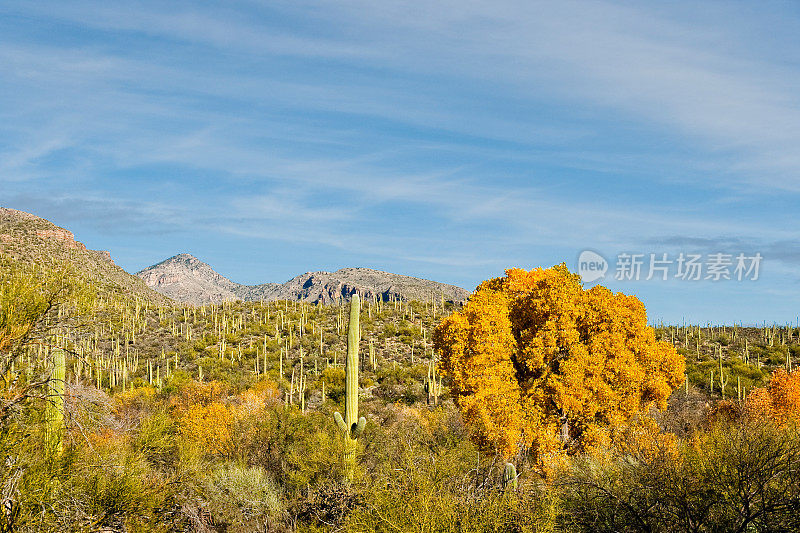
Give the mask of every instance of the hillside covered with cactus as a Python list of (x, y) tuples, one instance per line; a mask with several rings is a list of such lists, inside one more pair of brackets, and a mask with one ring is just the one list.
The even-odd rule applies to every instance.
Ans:
[[(553, 324), (544, 305), (528, 316), (517, 306), (502, 314), (510, 299), (499, 291), (500, 277), (482, 286), (465, 305), (439, 296), (421, 301), (357, 292), (331, 302), (290, 299), (188, 304), (165, 299), (141, 285), (123, 286), (133, 278), (65, 236), (53, 244), (38, 233), (58, 229), (14, 212), (6, 214), (6, 235), (29, 228), (5, 250), (0, 291), (0, 347), (3, 381), (0, 478), (9, 510), (0, 521), (20, 530), (193, 531), (563, 531), (624, 530), (642, 512), (651, 531), (672, 519), (685, 496), (708, 507), (703, 519), (709, 525), (752, 520), (729, 487), (730, 477), (747, 470), (765, 505), (782, 500), (800, 485), (792, 476), (800, 462), (800, 442), (793, 426), (800, 383), (800, 330), (794, 325), (639, 324), (651, 343), (680, 356), (683, 382), (666, 392), (664, 408), (653, 405), (618, 424), (605, 443), (574, 419), (560, 427), (551, 456), (536, 455), (531, 445), (504, 451), (493, 442), (495, 426), (509, 423), (503, 377), (490, 366), (515, 350), (536, 355), (535, 347), (552, 345), (554, 377), (580, 349), (565, 350), (544, 330)], [(529, 279), (573, 279), (563, 265), (521, 273)], [(584, 380), (590, 394), (606, 394), (588, 359)], [(559, 284), (536, 293), (560, 306), (569, 299)], [(654, 508), (647, 503), (668, 480), (676, 492), (657, 496), (675, 509)], [(784, 524), (795, 524), (792, 505), (783, 504), (769, 515)], [(441, 346), (448, 324), (457, 326), (446, 339), (464, 355), (459, 360)], [(506, 338), (499, 335), (509, 317), (527, 324)], [(576, 283), (571, 290), (576, 301), (594, 293)], [(482, 408), (492, 403), (500, 406), (488, 420)], [(627, 510), (614, 508), (619, 498), (630, 498)], [(471, 405), (462, 399), (472, 395), (482, 400)], [(514, 376), (525, 376), (526, 369), (511, 369)], [(561, 321), (571, 307), (553, 315)], [(762, 475), (772, 479), (758, 487)]]
[[(74, 365), (77, 375), (89, 379), (99, 387), (114, 391), (149, 385), (160, 387), (174, 379), (224, 382), (241, 392), (263, 378), (274, 381), (287, 403), (300, 405), (304, 409), (321, 405), (323, 384), (327, 381), (326, 398), (340, 399), (343, 385), (346, 352), (347, 300), (332, 306), (284, 300), (269, 302), (229, 302), (199, 306), (152, 306), (145, 304), (119, 308), (117, 317), (108, 322), (97, 322), (92, 329), (68, 337), (69, 351), (76, 355)], [(454, 304), (437, 302), (380, 301), (375, 299), (363, 301), (360, 337), (363, 394), (387, 401), (428, 401), (424, 391), (426, 381), (434, 372), (431, 332), (438, 318), (448, 313)], [(386, 374), (405, 376), (401, 381), (385, 380)], [(440, 379), (431, 392), (441, 390)]]
[(7, 261), (15, 261), (27, 268), (49, 270), (56, 268), (69, 267), (84, 281), (96, 284), (102, 292), (164, 305), (169, 299), (151, 290), (138, 278), (128, 273), (115, 264), (109, 251), (88, 250), (84, 244), (76, 240), (72, 232), (49, 221), (26, 212), (0, 206), (0, 259)]

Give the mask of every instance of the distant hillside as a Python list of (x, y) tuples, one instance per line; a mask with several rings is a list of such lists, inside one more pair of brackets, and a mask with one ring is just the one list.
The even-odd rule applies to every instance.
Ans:
[(87, 249), (84, 244), (76, 240), (71, 232), (35, 215), (18, 210), (0, 207), (0, 255), (19, 261), (44, 266), (63, 264), (70, 264), (84, 280), (94, 282), (102, 289), (112, 291), (120, 295), (143, 299), (158, 304), (165, 304), (169, 302), (164, 296), (148, 288), (141, 279), (128, 273), (114, 263), (109, 251), (97, 251)]
[(228, 300), (239, 300), (252, 301), (293, 300), (329, 303), (357, 292), (368, 298), (374, 297), (385, 300), (392, 298), (423, 301), (443, 298), (452, 302), (463, 302), (470, 293), (462, 288), (428, 280), (363, 268), (345, 268), (332, 272), (311, 272), (300, 275), (282, 284), (272, 283), (250, 286), (236, 283), (215, 272), (210, 266), (191, 255), (183, 253), (170, 258), (136, 273), (150, 287), (175, 300), (198, 304)]

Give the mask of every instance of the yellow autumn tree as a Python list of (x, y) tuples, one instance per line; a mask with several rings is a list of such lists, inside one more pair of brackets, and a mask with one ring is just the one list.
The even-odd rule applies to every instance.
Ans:
[(779, 368), (772, 373), (767, 387), (754, 389), (748, 394), (746, 404), (746, 412), (752, 416), (771, 419), (780, 424), (791, 422), (796, 423), (800, 421), (800, 371), (787, 372), (784, 368)]
[(672, 345), (656, 340), (654, 330), (647, 325), (645, 307), (636, 297), (612, 292), (601, 285), (584, 291), (579, 277), (562, 264), (548, 269), (508, 269), (505, 277), (488, 280), (479, 286), (462, 309), (443, 320), (434, 333), (434, 345), (442, 357), (442, 370), (451, 379), (451, 391), (467, 423), (473, 427), (479, 444), (509, 457), (524, 446), (536, 459), (559, 450), (607, 445), (613, 437), (613, 428), (622, 426), (633, 416), (654, 404), (663, 408), (671, 391), (684, 380), (685, 362)]

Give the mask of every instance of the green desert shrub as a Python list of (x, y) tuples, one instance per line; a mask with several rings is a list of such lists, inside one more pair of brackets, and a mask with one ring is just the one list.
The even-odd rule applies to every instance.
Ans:
[(281, 513), (283, 508), (280, 489), (270, 474), (259, 466), (245, 466), (238, 464), (222, 464), (214, 466), (204, 483), (203, 494), (208, 503), (208, 507), (214, 518), (214, 523), (230, 530), (250, 531), (262, 529), (269, 519), (276, 517)]
[(341, 444), (331, 413), (323, 412), (308, 412), (304, 414), (295, 406), (286, 408), (280, 404), (266, 409), (256, 416), (240, 420), (233, 433), (235, 454), (239, 459), (253, 465), (257, 465), (274, 474), (291, 496), (298, 491), (340, 475), (339, 453)]
[(655, 450), (612, 453), (606, 457), (583, 457), (576, 460), (567, 474), (559, 480), (560, 495), (564, 509), (563, 524), (568, 531), (616, 532), (763, 531), (796, 531), (800, 526), (800, 438), (795, 428), (781, 428), (764, 422), (732, 421), (720, 418), (718, 423), (706, 431), (697, 433), (690, 441), (677, 448), (667, 446)]
[(535, 483), (523, 483), (519, 491), (503, 492), (501, 480), (503, 463), (499, 458), (482, 456), (467, 435), (458, 413), (451, 409), (419, 409), (396, 406), (387, 413), (384, 421), (365, 433), (363, 465), (364, 474), (359, 488), (366, 504), (353, 507), (347, 515), (344, 529), (348, 531), (423, 531), (450, 532), (473, 531), (522, 532), (553, 531), (557, 515), (558, 502)]
[(165, 412), (159, 411), (142, 419), (138, 430), (133, 439), (133, 448), (144, 456), (150, 462), (159, 465), (171, 465), (177, 457), (177, 432), (174, 420)]
[[(38, 494), (37, 515), (32, 516), (28, 524), (36, 524), (36, 530), (63, 531), (90, 530), (160, 531), (174, 530), (177, 507), (176, 492), (179, 488), (169, 476), (150, 467), (148, 463), (141, 455), (134, 452), (122, 441), (116, 441), (77, 451), (73, 449), (65, 455), (52, 488), (46, 496), (41, 494), (41, 488), (28, 485), (21, 487), (21, 492), (33, 496)], [(39, 481), (31, 480), (38, 485)]]
[(337, 367), (327, 367), (320, 374), (318, 381), (324, 381), (326, 390), (326, 396), (337, 403), (341, 402), (344, 396), (345, 388), (345, 372), (343, 368)]

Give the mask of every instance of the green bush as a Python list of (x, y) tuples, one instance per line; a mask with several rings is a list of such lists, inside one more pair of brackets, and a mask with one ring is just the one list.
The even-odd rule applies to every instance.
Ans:
[(162, 410), (142, 419), (139, 428), (132, 442), (134, 450), (140, 453), (150, 462), (157, 465), (171, 465), (177, 456), (177, 449), (176, 428), (172, 419)]
[[(116, 447), (106, 447), (100, 450), (85, 450), (65, 459), (57, 482), (47, 496), (49, 513), (30, 516), (29, 525), (36, 524), (36, 529), (53, 531), (100, 530), (104, 528), (131, 531), (169, 531), (174, 529), (177, 508), (175, 488), (168, 476), (151, 469), (142, 456), (131, 452), (126, 446)], [(32, 487), (22, 487), (21, 492), (36, 494), (37, 490)], [(42, 509), (40, 500), (37, 509)]]
[(343, 368), (337, 367), (328, 367), (321, 372), (317, 381), (324, 381), (326, 390), (326, 396), (330, 399), (339, 404), (343, 400), (345, 389), (345, 372)]
[(203, 494), (208, 503), (208, 507), (214, 518), (214, 524), (229, 530), (250, 531), (262, 529), (269, 519), (278, 516), (283, 509), (279, 488), (269, 473), (259, 466), (243, 466), (239, 464), (223, 464), (214, 466), (204, 483)]
[(677, 450), (667, 447), (597, 458), (586, 456), (574, 462), (570, 470), (559, 482), (564, 509), (564, 526), (571, 531), (614, 532), (773, 531), (796, 531), (800, 526), (800, 437), (794, 428), (779, 428), (764, 422), (732, 422), (725, 420), (695, 437), (696, 446), (687, 444)]
[(519, 492), (505, 493), (501, 490), (502, 464), (481, 456), (470, 440), (455, 411), (438, 409), (433, 411), (398, 408), (388, 412), (386, 421), (365, 432), (364, 474), (360, 488), (365, 504), (351, 509), (345, 521), (345, 530), (362, 532), (417, 531), (454, 532), (469, 531), (519, 532), (524, 531), (554, 531), (557, 502), (546, 494), (540, 486), (527, 482)]
[(314, 412), (302, 414), (296, 406), (285, 408), (281, 405), (267, 409), (256, 418), (248, 418), (240, 421), (234, 432), (234, 450), (240, 462), (260, 466), (275, 475), (290, 494), (323, 481), (340, 475), (339, 455), (340, 439), (334, 423), (332, 413)]

